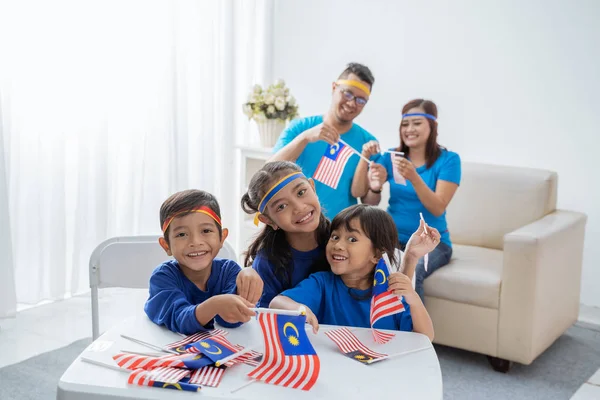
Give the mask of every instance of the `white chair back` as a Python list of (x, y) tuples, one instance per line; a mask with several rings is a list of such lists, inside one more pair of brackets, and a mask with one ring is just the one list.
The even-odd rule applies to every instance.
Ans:
[[(95, 340), (99, 335), (98, 294), (98, 288), (116, 287), (135, 288), (148, 288), (151, 274), (156, 267), (170, 258), (158, 243), (159, 235), (118, 237), (106, 240), (96, 247), (90, 258), (89, 273), (92, 303), (92, 319), (93, 339)], [(233, 247), (226, 240), (217, 257), (237, 261)]]

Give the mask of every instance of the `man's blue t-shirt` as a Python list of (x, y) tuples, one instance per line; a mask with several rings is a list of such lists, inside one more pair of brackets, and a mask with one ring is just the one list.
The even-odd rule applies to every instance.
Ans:
[[(370, 312), (371, 298), (369, 294), (370, 290), (358, 290), (348, 288), (339, 276), (329, 271), (325, 271), (312, 274), (293, 288), (285, 291), (280, 294), (308, 307), (316, 316), (320, 324), (337, 325), (370, 328)], [(405, 311), (378, 320), (375, 324), (374, 328), (404, 331), (413, 331), (413, 326), (409, 304), (402, 299)]]
[[(390, 185), (390, 194), (388, 212), (393, 218), (397, 227), (400, 242), (406, 244), (410, 237), (417, 229), (419, 225), (421, 212), (427, 224), (437, 229), (441, 235), (441, 241), (451, 246), (451, 242), (446, 220), (446, 212), (437, 217), (430, 213), (421, 202), (411, 182), (406, 179), (406, 185), (395, 183), (394, 179), (392, 159), (393, 154), (385, 153), (375, 160), (386, 168)], [(418, 167), (416, 171), (429, 188), (435, 192), (438, 180), (442, 180), (454, 183), (458, 185), (461, 179), (461, 162), (458, 154), (441, 148), (441, 154), (430, 169), (425, 165)]]
[[(166, 326), (169, 330), (185, 334), (191, 334), (214, 328), (214, 320), (203, 326), (196, 320), (195, 310), (197, 305), (216, 295), (227, 294), (237, 294), (236, 280), (241, 268), (236, 262), (224, 259), (214, 259), (211, 268), (211, 273), (206, 285), (208, 290), (203, 291), (187, 278), (180, 269), (179, 264), (176, 260), (167, 261), (156, 268), (153, 272), (150, 279), (149, 296), (144, 308), (147, 315), (154, 323)], [(228, 327), (237, 327), (242, 323), (227, 323), (217, 314), (216, 319), (221, 326)]]
[[(353, 177), (360, 158), (358, 155), (352, 155), (347, 162), (336, 189), (315, 180), (315, 188), (321, 204), (323, 213), (331, 219), (342, 210), (357, 203), (357, 199), (351, 195), (351, 186)], [(274, 153), (283, 148), (303, 132), (324, 122), (322, 116), (312, 116), (304, 118), (293, 120), (280, 136), (273, 150)], [(307, 177), (313, 177), (316, 170), (328, 146), (325, 141), (318, 141), (313, 143), (309, 143), (295, 162), (300, 166)], [(341, 139), (360, 153), (364, 144), (376, 138), (357, 124), (353, 124), (350, 130), (341, 135)]]
[(305, 279), (310, 275), (313, 264), (321, 257), (323, 257), (324, 248), (319, 247), (310, 251), (299, 251), (291, 248), (292, 256), (292, 269), (291, 279), (276, 273), (275, 268), (269, 261), (262, 250), (261, 250), (253, 261), (252, 266), (262, 279), (264, 284), (263, 293), (259, 301), (258, 306), (268, 308), (272, 299), (283, 291), (287, 289), (295, 287), (298, 283)]

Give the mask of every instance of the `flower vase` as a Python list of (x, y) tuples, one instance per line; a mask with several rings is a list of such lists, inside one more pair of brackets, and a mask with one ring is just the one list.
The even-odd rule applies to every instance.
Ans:
[(268, 148), (273, 147), (276, 143), (281, 133), (284, 129), (286, 125), (285, 120), (277, 119), (268, 119), (263, 122), (257, 122), (260, 140), (261, 145)]

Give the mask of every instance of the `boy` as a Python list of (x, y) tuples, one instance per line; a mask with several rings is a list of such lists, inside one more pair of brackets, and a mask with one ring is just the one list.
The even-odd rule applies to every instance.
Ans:
[(172, 331), (189, 334), (214, 328), (214, 319), (224, 327), (237, 327), (255, 315), (249, 308), (254, 306), (262, 294), (263, 282), (256, 272), (251, 268), (242, 269), (235, 261), (215, 258), (228, 235), (228, 230), (221, 227), (220, 208), (215, 197), (209, 193), (199, 190), (186, 190), (172, 195), (162, 205), (160, 211), (160, 219), (163, 235), (159, 240), (161, 247), (174, 259), (163, 263), (154, 270), (150, 279), (149, 297), (144, 308), (149, 318), (158, 325), (164, 325)]

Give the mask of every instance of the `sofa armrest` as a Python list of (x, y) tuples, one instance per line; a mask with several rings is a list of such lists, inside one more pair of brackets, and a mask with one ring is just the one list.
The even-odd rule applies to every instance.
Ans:
[(577, 320), (579, 308), (581, 275), (585, 227), (587, 216), (581, 213), (561, 210), (557, 210), (536, 221), (504, 236), (503, 270), (500, 297), (498, 339), (498, 357), (529, 364)]

